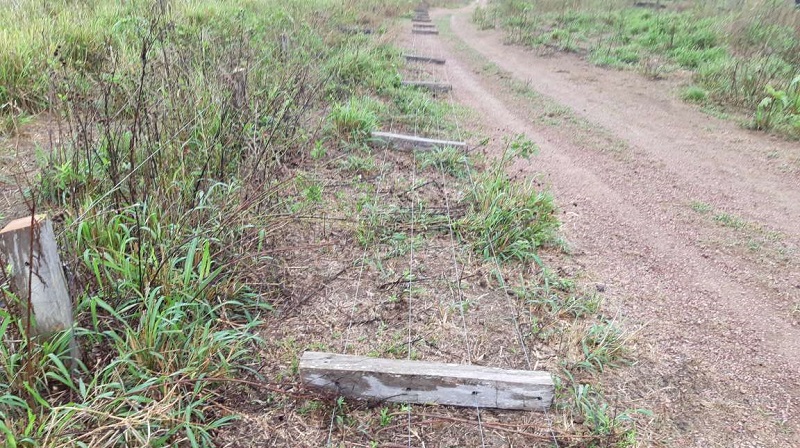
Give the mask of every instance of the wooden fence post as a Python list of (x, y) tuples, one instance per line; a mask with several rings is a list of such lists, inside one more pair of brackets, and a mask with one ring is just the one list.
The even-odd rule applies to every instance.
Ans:
[[(0, 258), (11, 268), (10, 281), (11, 289), (17, 296), (21, 305), (22, 318), (25, 327), (31, 329), (31, 336), (47, 336), (73, 327), (72, 303), (57, 248), (52, 222), (42, 215), (14, 220), (0, 231)], [(79, 357), (79, 350), (72, 334), (70, 340), (70, 355), (73, 361)], [(32, 310), (28, 310), (29, 297)], [(28, 317), (33, 318), (29, 324)]]

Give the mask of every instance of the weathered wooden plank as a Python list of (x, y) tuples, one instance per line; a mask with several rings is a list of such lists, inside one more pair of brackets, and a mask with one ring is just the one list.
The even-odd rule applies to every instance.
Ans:
[(412, 28), (412, 34), (420, 34), (433, 35), (437, 35), (439, 34), (438, 30), (418, 29), (414, 28), (413, 30)]
[(341, 25), (343, 26), (339, 26), (339, 30), (344, 33), (352, 35), (359, 34), (365, 34), (369, 35), (373, 33), (373, 30), (369, 28), (363, 28), (356, 26), (347, 26)]
[(406, 54), (404, 56), (407, 61), (412, 62), (419, 62), (437, 64), (442, 65), (446, 63), (445, 59), (426, 56)]
[(412, 18), (412, 22), (419, 23), (430, 23), (431, 21), (432, 20), (428, 17), (426, 16), (424, 17), (416, 17)]
[[(73, 324), (72, 303), (60, 259), (52, 223), (41, 214), (34, 217), (26, 217), (13, 221), (0, 231), (0, 259), (11, 268), (10, 287), (19, 300), (21, 314), (25, 327), (28, 328), (28, 317), (32, 317), (30, 324), (32, 336), (40, 335), (45, 336), (72, 328)], [(70, 342), (71, 355), (74, 360), (79, 356), (77, 344), (72, 338)], [(29, 297), (31, 309), (28, 311)]]
[(539, 371), (507, 370), (489, 367), (428, 362), (384, 359), (316, 352), (305, 352), (301, 357), (299, 368), (303, 381), (308, 385), (351, 398), (420, 404), (438, 404), (455, 406), (544, 411), (550, 407), (554, 393), (554, 385), (550, 373)]
[(428, 149), (436, 147), (447, 147), (464, 148), (467, 146), (465, 142), (441, 140), (393, 133), (374, 131), (371, 135), (374, 140), (380, 143), (401, 148), (420, 149)]
[(431, 23), (413, 23), (411, 28), (428, 29), (436, 29), (436, 25)]
[(402, 85), (410, 86), (415, 87), (425, 88), (435, 92), (450, 92), (452, 89), (452, 85), (445, 83), (441, 83), (422, 81), (402, 81)]

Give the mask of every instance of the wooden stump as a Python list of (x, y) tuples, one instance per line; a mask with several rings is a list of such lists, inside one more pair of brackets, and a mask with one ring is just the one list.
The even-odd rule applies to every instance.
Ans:
[[(32, 336), (48, 336), (54, 333), (72, 329), (73, 323), (72, 303), (58, 252), (55, 236), (52, 223), (40, 214), (33, 218), (29, 217), (18, 219), (8, 224), (0, 233), (0, 257), (5, 264), (11, 268), (10, 283), (11, 289), (17, 296), (21, 305), (22, 318), (26, 328), (30, 325)], [(72, 359), (78, 358), (78, 349), (72, 337), (70, 344)], [(29, 300), (32, 309), (28, 310)], [(28, 322), (29, 315), (33, 319)]]

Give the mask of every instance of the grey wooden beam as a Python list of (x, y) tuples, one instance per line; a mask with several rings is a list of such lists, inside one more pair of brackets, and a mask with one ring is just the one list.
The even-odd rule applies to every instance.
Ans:
[(435, 92), (442, 92), (444, 93), (449, 92), (453, 89), (451, 84), (441, 83), (422, 81), (402, 81), (402, 85), (410, 86), (415, 87), (425, 88)]
[(406, 54), (404, 56), (407, 61), (412, 62), (417, 62), (430, 63), (442, 65), (447, 61), (444, 59), (426, 56)]
[(479, 366), (373, 358), (317, 352), (305, 352), (300, 359), (299, 370), (304, 383), (350, 398), (419, 404), (429, 403), (455, 406), (544, 411), (550, 407), (554, 394), (554, 385), (550, 373), (539, 371), (509, 370)]
[(466, 142), (441, 140), (393, 133), (374, 131), (371, 135), (374, 141), (384, 144), (402, 148), (421, 149), (428, 149), (436, 147), (445, 147), (466, 148)]
[(438, 30), (418, 29), (414, 28), (416, 29), (412, 29), (412, 34), (420, 34), (437, 35), (439, 34)]
[(428, 17), (426, 16), (424, 17), (416, 17), (412, 18), (412, 22), (417, 23), (430, 23), (431, 21), (432, 20)]
[(432, 28), (436, 28), (436, 25), (431, 23), (414, 23), (413, 22), (412, 27), (417, 28), (425, 28), (427, 29)]

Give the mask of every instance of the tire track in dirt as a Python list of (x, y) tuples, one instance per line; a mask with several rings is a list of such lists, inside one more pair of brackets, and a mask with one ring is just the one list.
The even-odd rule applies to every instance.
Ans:
[[(524, 99), (512, 98), (499, 83), (478, 77), (452, 42), (445, 45), (448, 68), (459, 100), (481, 113), (483, 127), (492, 129), (495, 136), (523, 132), (538, 142), (542, 153), (529, 164), (515, 166), (523, 176), (544, 173), (565, 213), (563, 218), (567, 239), (577, 246), (576, 261), (611, 285), (607, 294), (632, 325), (645, 324), (636, 341), (643, 360), (612, 381), (620, 400), (653, 409), (666, 418), (652, 442), (701, 446), (798, 446), (798, 418), (800, 331), (786, 317), (776, 296), (796, 299), (796, 266), (791, 262), (765, 265), (701, 243), (701, 236), (716, 235), (721, 231), (686, 212), (686, 201), (701, 199), (783, 233), (787, 245), (795, 247), (800, 233), (800, 193), (796, 173), (782, 171), (762, 157), (769, 150), (789, 159), (799, 152), (795, 145), (737, 129), (734, 125), (708, 117), (657, 92), (658, 85), (628, 73), (604, 71), (572, 59), (556, 58), (544, 61), (523, 49), (503, 46), (495, 32), (477, 32), (469, 22), (469, 10), (462, 10), (450, 19), (456, 37), (522, 81), (533, 79), (531, 86), (628, 143), (625, 155), (598, 151), (566, 130), (543, 126), (530, 119), (540, 111), (531, 110)], [(579, 84), (586, 76), (595, 78), (600, 86)], [(565, 71), (579, 73), (578, 78), (563, 77)]]

